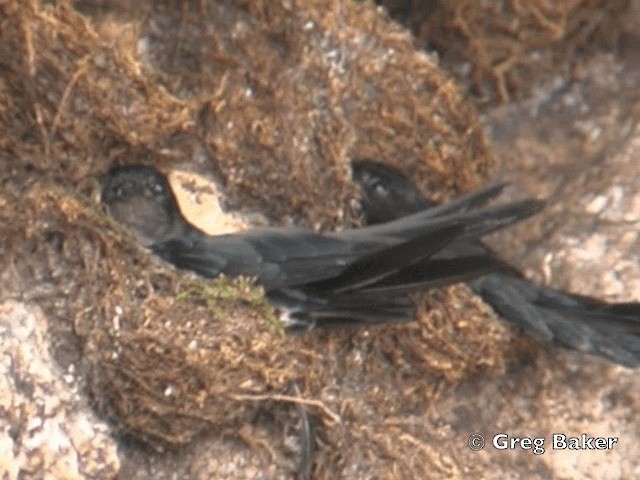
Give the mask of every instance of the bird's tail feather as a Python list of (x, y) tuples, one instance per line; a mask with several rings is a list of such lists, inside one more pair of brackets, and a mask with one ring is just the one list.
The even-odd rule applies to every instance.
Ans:
[(484, 299), (505, 321), (530, 333), (539, 339), (582, 351), (599, 355), (622, 365), (632, 368), (640, 367), (640, 303), (609, 304), (590, 297), (574, 295), (549, 288), (537, 286), (526, 280), (510, 276), (490, 274), (469, 282), (470, 287)]

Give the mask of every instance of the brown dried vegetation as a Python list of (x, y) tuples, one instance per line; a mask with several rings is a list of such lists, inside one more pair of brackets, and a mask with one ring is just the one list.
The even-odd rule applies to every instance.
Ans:
[[(493, 160), (474, 109), (427, 55), (415, 51), (410, 35), (366, 3), (317, 0), (293, 7), (286, 2), (257, 1), (237, 2), (151, 2), (102, 14), (83, 2), (76, 7), (93, 12), (87, 17), (68, 2), (33, 2), (6, 1), (0, 4), (0, 212), (2, 295), (39, 303), (49, 317), (54, 356), (63, 365), (76, 364), (93, 405), (126, 433), (160, 448), (189, 442), (200, 432), (236, 433), (263, 411), (297, 420), (300, 404), (321, 422), (314, 471), (320, 477), (377, 475), (381, 477), (453, 474), (461, 468), (419, 439), (429, 438), (429, 425), (405, 420), (426, 410), (443, 386), (478, 371), (501, 372), (511, 333), (491, 320), (489, 311), (462, 286), (420, 296), (418, 322), (406, 325), (283, 337), (264, 318), (263, 308), (243, 299), (248, 287), (240, 286), (236, 302), (223, 301), (214, 315), (198, 299), (176, 300), (195, 278), (163, 265), (134, 243), (96, 204), (96, 178), (113, 163), (151, 162), (167, 169), (182, 162), (201, 172), (216, 171), (222, 178), (231, 206), (265, 211), (275, 223), (293, 222), (325, 230), (358, 223), (350, 202), (358, 195), (349, 178), (349, 160), (358, 157), (375, 157), (409, 170), (438, 198), (477, 187)], [(273, 455), (280, 455), (279, 440), (272, 440)]]
[(525, 96), (530, 92), (534, 81), (543, 73), (553, 72), (561, 74), (570, 81), (571, 71), (559, 71), (559, 67), (571, 67), (579, 54), (614, 45), (625, 32), (625, 18), (629, 10), (630, 0), (574, 0), (561, 2), (545, 0), (496, 0), (480, 2), (473, 0), (380, 0), (377, 2), (388, 8), (391, 15), (409, 27), (421, 44), (425, 43), (443, 53), (443, 60), (450, 67), (466, 61), (470, 67), (470, 72), (459, 77), (468, 81), (474, 95), (483, 102), (495, 100), (504, 101)]

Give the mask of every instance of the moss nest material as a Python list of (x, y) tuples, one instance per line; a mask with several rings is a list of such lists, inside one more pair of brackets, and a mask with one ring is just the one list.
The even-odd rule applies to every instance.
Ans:
[(267, 1), (217, 2), (149, 2), (103, 11), (99, 2), (5, 2), (0, 5), (0, 224), (3, 295), (39, 303), (49, 317), (54, 357), (63, 367), (76, 366), (92, 404), (123, 432), (161, 448), (191, 442), (200, 432), (235, 433), (265, 411), (295, 419), (301, 406), (320, 422), (314, 468), (317, 475), (334, 478), (348, 472), (382, 476), (456, 468), (438, 464), (438, 454), (422, 443), (423, 457), (408, 449), (429, 426), (406, 426), (403, 419), (427, 408), (443, 386), (478, 371), (501, 373), (511, 333), (490, 319), (491, 313), (462, 285), (416, 297), (419, 321), (405, 325), (323, 332), (289, 337), (280, 334), (250, 285), (219, 279), (213, 287), (237, 289), (232, 299), (220, 300), (212, 313), (203, 297), (179, 298), (201, 280), (157, 261), (107, 216), (97, 202), (97, 179), (112, 163), (150, 163), (168, 171), (177, 165), (220, 176), (231, 207), (265, 212), (274, 224), (294, 223), (325, 231), (359, 223), (352, 204), (358, 193), (349, 176), (350, 159), (370, 156), (404, 169), (436, 199), (478, 187), (493, 160), (475, 111), (451, 80), (427, 54), (416, 52), (409, 34), (368, 3), (317, 0), (300, 4)]
[[(384, 5), (392, 16), (412, 30), (419, 43), (435, 49), (441, 54), (446, 65), (458, 71), (468, 83), (476, 97), (485, 102), (496, 99), (500, 101), (527, 96), (542, 73), (562, 73), (566, 82), (571, 81), (571, 71), (558, 71), (559, 66), (571, 66), (579, 54), (598, 49), (611, 49), (629, 28), (625, 24), (631, 5), (630, 0), (579, 0), (556, 2), (545, 0), (508, 1), (494, 0), (480, 2), (473, 0), (377, 0)], [(469, 64), (469, 69), (459, 68), (463, 63)]]

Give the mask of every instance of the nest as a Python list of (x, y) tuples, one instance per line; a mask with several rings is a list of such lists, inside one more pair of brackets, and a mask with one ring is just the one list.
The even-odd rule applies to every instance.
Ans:
[[(433, 197), (443, 198), (478, 186), (493, 160), (474, 109), (428, 55), (416, 53), (410, 35), (366, 3), (317, 0), (292, 8), (285, 2), (183, 2), (150, 2), (103, 12), (95, 2), (6, 2), (0, 4), (0, 186), (0, 236), (3, 240), (3, 294), (39, 303), (48, 315), (54, 356), (64, 368), (73, 363), (82, 374), (82, 386), (93, 406), (121, 431), (158, 448), (186, 444), (203, 433), (235, 433), (266, 410), (278, 418), (295, 418), (301, 406), (320, 423), (314, 472), (331, 478), (346, 472), (380, 475), (436, 471), (449, 474), (457, 469), (417, 437), (428, 438), (428, 425), (407, 427), (403, 419), (428, 407), (443, 386), (478, 371), (501, 372), (511, 333), (490, 319), (491, 313), (462, 286), (418, 296), (418, 321), (407, 325), (324, 332), (286, 338), (274, 327), (255, 287), (223, 279), (209, 284), (158, 262), (110, 219), (96, 202), (97, 183), (93, 181), (113, 163), (153, 163), (167, 170), (181, 164), (202, 172), (216, 171), (222, 179), (231, 206), (265, 212), (275, 224), (295, 223), (323, 230), (358, 224), (352, 204), (358, 193), (349, 178), (349, 161), (360, 156), (380, 159), (409, 171)], [(233, 293), (220, 296), (202, 296), (181, 297), (195, 285), (200, 291)], [(406, 447), (414, 445), (426, 454), (418, 457)]]

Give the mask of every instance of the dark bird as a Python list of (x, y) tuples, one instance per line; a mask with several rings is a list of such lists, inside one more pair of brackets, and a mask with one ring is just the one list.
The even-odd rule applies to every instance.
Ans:
[[(470, 288), (497, 312), (504, 320), (539, 339), (600, 356), (625, 366), (635, 368), (640, 365), (640, 303), (636, 302), (610, 304), (595, 298), (573, 294), (542, 286), (538, 286), (524, 278), (519, 271), (507, 265), (492, 251), (477, 238), (464, 237), (455, 239), (447, 244), (436, 254), (434, 259), (448, 258), (454, 260), (454, 268), (460, 268), (469, 262), (485, 266), (489, 273), (466, 281)], [(369, 160), (359, 160), (352, 164), (353, 179), (361, 186), (363, 194), (361, 202), (365, 222), (369, 225), (393, 221), (398, 218), (420, 212), (424, 215), (431, 209), (443, 211), (448, 205), (440, 206), (422, 197), (418, 190), (404, 174), (381, 163)], [(469, 210), (457, 209), (457, 213), (464, 214)]]
[(412, 320), (414, 308), (406, 293), (467, 281), (506, 319), (542, 338), (600, 355), (627, 366), (638, 366), (640, 357), (638, 304), (609, 305), (599, 301), (533, 286), (489, 251), (479, 240), (482, 236), (515, 223), (540, 211), (544, 202), (528, 199), (505, 205), (487, 206), (503, 189), (503, 185), (493, 186), (438, 207), (422, 198), (403, 175), (376, 162), (357, 162), (354, 166), (354, 177), (364, 190), (362, 204), (367, 221), (377, 224), (325, 235), (298, 228), (262, 228), (236, 234), (208, 235), (187, 222), (180, 211), (176, 198), (165, 176), (153, 167), (138, 165), (113, 167), (102, 179), (102, 200), (116, 219), (132, 229), (138, 240), (166, 261), (209, 278), (219, 275), (254, 277), (264, 288), (268, 299), (278, 309), (285, 328), (290, 331), (346, 324), (370, 324)]

